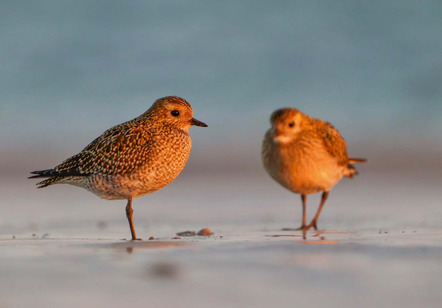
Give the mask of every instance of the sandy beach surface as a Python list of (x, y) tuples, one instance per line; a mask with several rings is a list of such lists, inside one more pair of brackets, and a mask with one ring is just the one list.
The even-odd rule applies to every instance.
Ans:
[[(300, 224), (301, 208), (299, 197), (281, 188), (262, 173), (233, 177), (226, 175), (194, 175), (184, 172), (179, 179), (163, 190), (134, 200), (134, 218), (138, 234), (144, 241), (128, 242), (129, 230), (124, 214), (125, 201), (110, 201), (102, 200), (85, 191), (64, 184), (37, 191), (31, 181), (19, 176), (1, 180), (0, 235), (0, 308), (25, 307), (273, 307), (440, 307), (442, 274), (442, 211), (437, 173), (422, 176), (415, 172), (396, 174), (366, 172), (353, 180), (344, 180), (333, 189), (319, 221), (319, 232), (311, 231), (304, 240), (300, 232), (280, 231), (284, 227), (296, 227)], [(215, 233), (211, 236), (176, 237), (176, 232), (209, 228)], [(308, 213), (311, 218), (319, 201), (319, 194), (308, 198)]]

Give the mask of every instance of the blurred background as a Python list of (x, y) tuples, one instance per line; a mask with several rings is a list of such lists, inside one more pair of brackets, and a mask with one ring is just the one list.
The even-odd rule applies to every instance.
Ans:
[(214, 171), (254, 172), (261, 168), (260, 157), (261, 138), (268, 127), (268, 117), (274, 109), (286, 106), (295, 107), (312, 116), (330, 121), (339, 129), (347, 141), (350, 155), (370, 158), (370, 170), (394, 171), (398, 169), (421, 168), (441, 171), (442, 137), (442, 56), (442, 4), (438, 1), (374, 1), (366, 2), (344, 1), (280, 1), (276, 4), (263, 1), (227, 1), (207, 3), (203, 1), (127, 1), (4, 1), (0, 14), (0, 94), (0, 149), (2, 175), (42, 168), (49, 168), (79, 151), (107, 128), (137, 116), (149, 108), (155, 99), (169, 95), (182, 96), (192, 104), (197, 118), (210, 124), (208, 129), (191, 129), (195, 148), (185, 172)]
[[(193, 301), (189, 307), (232, 307), (266, 307), (296, 302), (304, 305), (338, 307), (349, 305), (361, 307), (437, 307), (440, 303), (442, 211), (440, 195), (442, 162), (442, 1), (435, 1), (161, 1), (46, 1), (0, 1), (0, 277), (4, 278), (0, 298), (1, 307), (51, 307), (63, 302), (75, 308), (92, 302), (91, 307), (104, 306), (98, 303), (106, 298), (108, 307), (156, 301), (165, 308), (167, 300), (175, 307)], [(169, 95), (180, 95), (192, 104), (196, 118), (207, 123), (209, 128), (191, 128), (193, 148), (188, 164), (178, 179), (159, 192), (134, 200), (134, 219), (139, 237), (169, 239), (179, 231), (211, 228), (216, 237), (197, 242), (197, 250), (171, 250), (157, 254), (146, 249), (132, 255), (109, 249), (100, 240), (114, 242), (130, 236), (124, 212), (125, 201), (104, 201), (84, 190), (62, 184), (37, 191), (34, 181), (26, 179), (30, 171), (51, 168), (80, 150), (107, 129), (145, 112), (157, 98)], [(277, 185), (262, 169), (260, 155), (262, 138), (269, 125), (268, 119), (273, 110), (287, 106), (297, 108), (309, 115), (332, 122), (346, 139), (350, 156), (368, 158), (369, 163), (357, 166), (361, 174), (353, 180), (342, 180), (331, 193), (319, 221), (319, 229), (332, 230), (319, 237), (350, 245), (314, 247), (297, 243), (295, 238), (266, 237), (280, 233), (282, 227), (298, 227), (301, 221), (301, 198)], [(185, 276), (176, 282), (158, 281), (146, 274), (151, 266), (165, 259), (178, 264)], [(315, 213), (319, 199), (318, 193), (308, 198), (308, 218)]]

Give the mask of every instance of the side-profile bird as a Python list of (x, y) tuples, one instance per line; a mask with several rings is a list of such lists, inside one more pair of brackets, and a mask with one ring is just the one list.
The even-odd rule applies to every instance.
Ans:
[(134, 119), (115, 126), (107, 130), (83, 149), (80, 153), (69, 158), (52, 169), (30, 172), (36, 175), (29, 178), (48, 178), (36, 184), (41, 188), (54, 184), (69, 184), (83, 188), (105, 199), (127, 199), (126, 214), (129, 224), (133, 241), (137, 239), (133, 219), (132, 199), (147, 194), (157, 191), (170, 183), (178, 176), (185, 166), (191, 151), (191, 139), (188, 132), (190, 127), (194, 125), (207, 128), (206, 124), (193, 118), (193, 111), (189, 103), (182, 98), (175, 96), (169, 96), (158, 99), (145, 113)]
[[(303, 214), (301, 227), (295, 230), (308, 230), (313, 226), (317, 231), (317, 222), (322, 209), (327, 199), (330, 189), (345, 176), (351, 178), (358, 173), (352, 164), (365, 162), (365, 159), (348, 158), (346, 144), (339, 131), (326, 121), (312, 118), (293, 108), (283, 108), (273, 112), (270, 118), (271, 128), (266, 132), (262, 146), (262, 159), (265, 169), (271, 177), (284, 187), (295, 193), (301, 194)], [(322, 192), (322, 198), (316, 214), (310, 224), (306, 225), (306, 204), (307, 194)], [(286, 227), (284, 230), (293, 230)]]

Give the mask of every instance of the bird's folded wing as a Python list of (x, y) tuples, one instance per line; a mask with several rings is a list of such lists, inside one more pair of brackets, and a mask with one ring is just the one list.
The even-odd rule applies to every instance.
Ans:
[(129, 173), (145, 162), (148, 148), (150, 143), (154, 142), (151, 134), (134, 129), (129, 129), (123, 132), (116, 130), (109, 130), (85, 147), (80, 153), (69, 158), (54, 169), (59, 172), (64, 172), (68, 171), (74, 174), (81, 175), (87, 175), (95, 173), (108, 174), (122, 174)]
[(348, 159), (346, 145), (345, 141), (337, 129), (333, 127), (333, 125), (327, 122), (318, 129), (318, 133), (320, 136), (329, 154), (337, 159), (339, 165), (344, 165), (348, 164)]

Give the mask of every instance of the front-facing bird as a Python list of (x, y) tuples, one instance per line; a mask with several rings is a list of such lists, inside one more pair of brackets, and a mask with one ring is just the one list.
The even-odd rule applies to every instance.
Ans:
[[(328, 196), (329, 190), (344, 176), (351, 178), (357, 173), (352, 164), (367, 161), (363, 159), (352, 159), (347, 156), (346, 144), (340, 133), (330, 123), (310, 117), (293, 108), (283, 108), (273, 112), (270, 119), (271, 127), (265, 135), (262, 147), (262, 159), (265, 169), (272, 178), (286, 188), (301, 195), (303, 210), (302, 226), (297, 230), (307, 230), (313, 227), (317, 230), (317, 222), (322, 208)], [(322, 192), (322, 200), (315, 216), (310, 224), (306, 225), (306, 202), (307, 194)]]
[(132, 199), (159, 190), (174, 180), (184, 168), (191, 151), (191, 141), (188, 131), (192, 125), (207, 127), (206, 124), (193, 118), (193, 111), (189, 103), (180, 97), (168, 96), (157, 100), (146, 112), (134, 119), (110, 128), (84, 148), (80, 153), (69, 158), (59, 165), (52, 169), (30, 172), (36, 175), (29, 178), (48, 178), (36, 184), (41, 188), (54, 184), (69, 184), (84, 188), (105, 199), (127, 199), (126, 214), (131, 229), (132, 241), (137, 239), (132, 218)]

